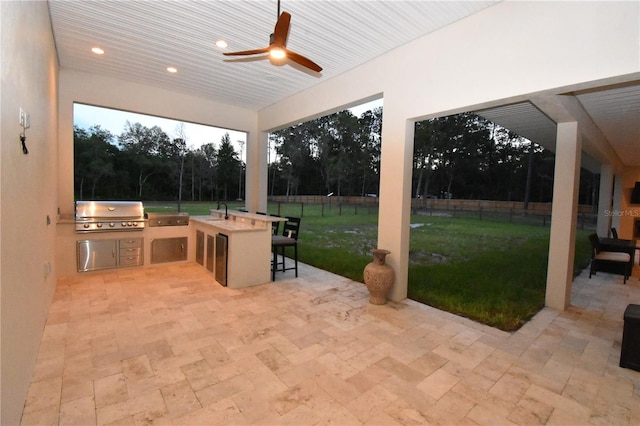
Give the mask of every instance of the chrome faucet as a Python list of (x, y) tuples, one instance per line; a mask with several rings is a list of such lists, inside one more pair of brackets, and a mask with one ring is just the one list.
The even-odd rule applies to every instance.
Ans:
[(225, 209), (225, 215), (224, 219), (227, 220), (228, 220), (229, 216), (228, 215), (228, 209), (227, 204), (222, 202), (218, 202), (217, 209), (219, 210), (221, 205), (224, 205)]

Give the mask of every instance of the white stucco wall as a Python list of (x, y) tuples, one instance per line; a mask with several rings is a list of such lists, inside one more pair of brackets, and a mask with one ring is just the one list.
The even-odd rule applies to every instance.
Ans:
[[(0, 423), (4, 425), (19, 425), (24, 402), (31, 379), (49, 307), (55, 288), (55, 268), (54, 255), (57, 196), (57, 63), (46, 2), (0, 2), (1, 50), (1, 99), (0, 196), (1, 218), (0, 233), (1, 252), (0, 261), (1, 359)], [(23, 154), (18, 136), (22, 131), (18, 121), (20, 107), (30, 114), (31, 128), (26, 131), (28, 155)]]

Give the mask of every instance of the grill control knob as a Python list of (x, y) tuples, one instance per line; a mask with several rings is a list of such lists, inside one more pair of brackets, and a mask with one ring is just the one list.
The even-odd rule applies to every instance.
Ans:
[(109, 226), (113, 228), (115, 225), (115, 223), (114, 222), (110, 222), (109, 225)]
[(127, 222), (127, 226), (132, 226), (132, 222)]
[(135, 227), (139, 226), (138, 225), (138, 222), (134, 222), (131, 224)]
[(96, 224), (97, 228), (102, 228), (102, 223), (98, 223)]
[(87, 223), (86, 223), (82, 226), (85, 228), (89, 228), (91, 226)]
[(122, 227), (126, 227), (126, 222), (122, 222), (121, 225)]

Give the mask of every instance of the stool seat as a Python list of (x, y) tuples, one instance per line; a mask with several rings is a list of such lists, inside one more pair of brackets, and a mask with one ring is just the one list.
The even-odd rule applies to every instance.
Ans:
[(617, 262), (625, 262), (625, 263), (630, 261), (630, 256), (628, 253), (616, 252), (602, 251), (595, 255), (596, 260), (601, 260)]

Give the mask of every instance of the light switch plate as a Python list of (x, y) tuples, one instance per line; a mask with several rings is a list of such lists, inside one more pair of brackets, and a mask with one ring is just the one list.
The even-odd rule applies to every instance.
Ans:
[(28, 129), (30, 126), (30, 115), (26, 112), (24, 111), (22, 107), (20, 107), (19, 110), (19, 123), (24, 129)]

